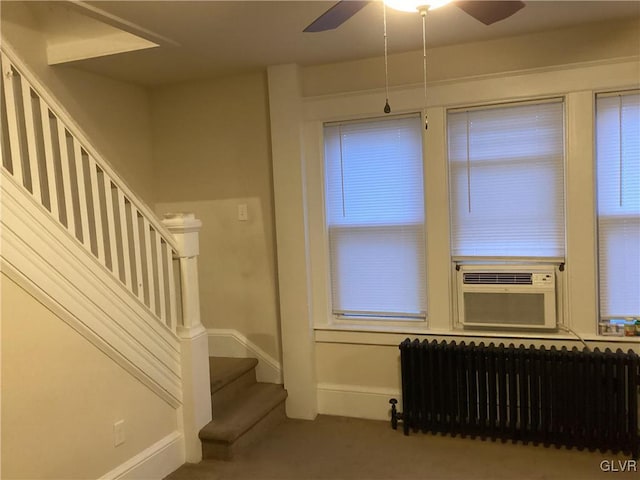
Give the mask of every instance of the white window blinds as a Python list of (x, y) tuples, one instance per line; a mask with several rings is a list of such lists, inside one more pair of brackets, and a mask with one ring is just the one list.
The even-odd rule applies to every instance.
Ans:
[(325, 146), (326, 216), (329, 239), (330, 269), (333, 313), (340, 316), (355, 317), (374, 317), (395, 319), (424, 317), (426, 312), (424, 206), (421, 121), (417, 115), (380, 120), (326, 125), (324, 131)]
[(640, 316), (640, 93), (636, 91), (632, 94), (606, 95), (598, 96), (596, 106), (597, 188), (600, 313), (602, 318), (608, 318)]
[(525, 103), (475, 109), (450, 111), (448, 115), (448, 138), (452, 239), (452, 256), (515, 257), (563, 257), (565, 241), (564, 202), (564, 121), (563, 104), (561, 100), (539, 103)]

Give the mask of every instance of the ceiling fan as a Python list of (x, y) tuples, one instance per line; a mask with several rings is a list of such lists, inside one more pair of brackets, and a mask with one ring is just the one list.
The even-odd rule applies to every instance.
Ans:
[[(524, 1), (471, 1), (456, 1), (455, 5), (469, 15), (483, 23), (489, 25), (509, 17), (524, 7)], [(305, 32), (321, 32), (337, 28), (372, 1), (350, 0), (340, 0), (303, 30)], [(448, 3), (448, 1), (438, 0), (416, 0), (412, 2), (403, 2), (384, 0), (386, 4), (392, 8), (408, 11), (425, 11)], [(404, 7), (397, 4), (404, 3)], [(414, 5), (405, 5), (410, 3)]]

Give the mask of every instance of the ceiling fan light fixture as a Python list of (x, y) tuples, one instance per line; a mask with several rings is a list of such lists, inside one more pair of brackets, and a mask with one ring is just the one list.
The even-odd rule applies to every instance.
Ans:
[(382, 0), (387, 6), (396, 10), (412, 13), (436, 9), (449, 3), (453, 0)]

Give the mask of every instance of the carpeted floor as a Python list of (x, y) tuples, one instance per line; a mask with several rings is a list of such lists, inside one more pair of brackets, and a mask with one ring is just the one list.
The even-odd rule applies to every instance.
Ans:
[[(619, 471), (628, 457), (606, 453), (550, 448), (540, 446), (495, 442), (418, 433), (405, 437), (400, 430), (394, 432), (387, 422), (382, 422), (338, 417), (320, 416), (314, 421), (287, 420), (233, 461), (204, 461), (196, 465), (187, 463), (165, 480), (314, 479), (369, 479), (373, 480), (392, 479), (572, 479), (612, 478), (616, 480), (640, 479), (640, 471)], [(616, 471), (602, 472), (600, 464), (606, 460)]]

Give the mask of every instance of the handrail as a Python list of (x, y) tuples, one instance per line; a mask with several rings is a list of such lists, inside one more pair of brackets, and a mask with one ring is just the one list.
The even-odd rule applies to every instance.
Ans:
[(29, 69), (21, 60), (13, 48), (3, 37), (0, 43), (0, 50), (26, 79), (32, 87), (61, 121), (65, 124), (82, 145), (89, 155), (98, 161), (99, 165), (113, 179), (117, 179), (119, 186), (127, 197), (136, 199), (138, 208), (150, 222), (163, 236), (176, 251), (178, 246), (170, 232), (157, 217), (154, 211), (145, 204), (133, 191), (126, 182), (115, 170), (111, 165), (93, 146), (88, 136), (72, 117), (66, 109), (55, 97), (51, 92)]
[(18, 58), (10, 46), (3, 42), (1, 53), (2, 74), (0, 79), (2, 134), (0, 138), (0, 163), (19, 185), (50, 213), (88, 253), (92, 255), (165, 326), (175, 333), (177, 329), (177, 310), (173, 263), (179, 252), (178, 244), (173, 236), (154, 214), (132, 191), (93, 147), (81, 129), (47, 89)]

